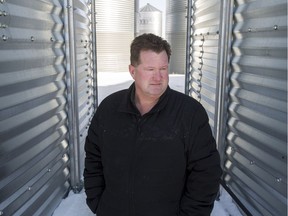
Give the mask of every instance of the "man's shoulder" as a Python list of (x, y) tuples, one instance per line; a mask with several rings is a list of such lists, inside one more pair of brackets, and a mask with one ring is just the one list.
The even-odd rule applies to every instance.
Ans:
[(124, 89), (122, 90), (117, 91), (113, 93), (112, 93), (105, 98), (105, 100), (107, 100), (110, 101), (108, 100), (122, 99), (121, 97), (123, 97), (127, 95), (128, 93), (128, 89)]
[(186, 106), (198, 107), (201, 106), (200, 101), (199, 103), (196, 99), (191, 96), (185, 94), (181, 92), (177, 91), (173, 89), (171, 89), (171, 94), (172, 98), (176, 101), (178, 101), (179, 104), (182, 104)]
[[(198, 119), (204, 119), (204, 120), (208, 119), (207, 116), (207, 112), (203, 105), (197, 100), (191, 96), (185, 94), (174, 90), (172, 90), (172, 103), (169, 104), (171, 105), (170, 106), (174, 107), (175, 110), (181, 110), (186, 117), (192, 119), (194, 119), (196, 115)], [(171, 104), (176, 104), (174, 106), (172, 105)]]
[(103, 100), (100, 104), (99, 107), (102, 106), (109, 106), (118, 104), (124, 100), (127, 96), (128, 92), (128, 89), (122, 89), (124, 90), (120, 90), (116, 92), (112, 93), (105, 98)]

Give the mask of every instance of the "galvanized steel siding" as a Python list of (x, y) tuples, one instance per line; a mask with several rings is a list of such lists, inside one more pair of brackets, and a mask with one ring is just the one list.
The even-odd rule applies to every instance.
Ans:
[(67, 1), (11, 1), (0, 1), (0, 33), (2, 37), (0, 43), (0, 179), (0, 215), (51, 215), (71, 186), (76, 191), (81, 189), (84, 160), (84, 141), (89, 124), (97, 104), (95, 66), (95, 49), (92, 43), (92, 14), (90, 1), (81, 0)]
[(170, 73), (183, 74), (185, 73), (185, 54), (186, 44), (185, 42), (187, 21), (186, 23), (187, 0), (180, 0), (182, 1), (174, 0), (167, 0), (166, 7), (166, 40), (170, 43), (172, 51), (172, 55), (171, 56), (169, 69)]
[(211, 1), (205, 1), (200, 0), (196, 1), (192, 1), (192, 9), (193, 16), (191, 26), (192, 29), (191, 36), (192, 43), (190, 47), (190, 59), (191, 65), (189, 73), (189, 82), (188, 80), (189, 90), (188, 94), (200, 101), (205, 108), (208, 114), (210, 126), (214, 129), (215, 121), (217, 80), (219, 75), (217, 71), (218, 61), (219, 30), (220, 18), (220, 6), (219, 1), (215, 0)]
[(74, 2), (73, 7), (74, 28), (75, 36), (73, 42), (71, 37), (69, 43), (74, 43), (75, 47), (75, 62), (69, 62), (75, 65), (75, 76), (71, 75), (71, 79), (75, 78), (72, 93), (75, 100), (73, 105), (76, 106), (74, 115), (71, 117), (71, 121), (77, 122), (75, 126), (77, 128), (73, 137), (77, 136), (73, 141), (73, 160), (71, 172), (72, 178), (72, 184), (75, 190), (81, 187), (81, 181), (84, 168), (84, 159), (85, 155), (84, 148), (85, 140), (90, 122), (97, 106), (93, 88), (97, 88), (95, 81), (96, 74), (92, 73), (95, 66), (93, 64), (93, 59), (92, 28), (92, 6), (89, 0), (79, 0)]
[(232, 65), (230, 97), (228, 127), (225, 168), (225, 180), (227, 184), (253, 215), (286, 215), (287, 211), (287, 1), (283, 0), (259, 1), (236, 1), (235, 5), (232, 55)]
[(287, 211), (287, 1), (283, 0), (269, 1), (258, 0), (254, 1), (234, 1), (230, 0), (220, 1), (196, 1), (190, 0), (191, 8), (191, 22), (188, 28), (191, 32), (187, 64), (186, 89), (188, 94), (198, 99), (204, 106), (208, 113), (211, 125), (214, 129), (223, 163), (225, 184), (244, 205), (247, 210), (254, 216), (267, 215), (286, 215)]
[(62, 18), (63, 10), (61, 3), (56, 1), (14, 1), (1, 1), (0, 6), (1, 15), (0, 20), (1, 25), (0, 32), (1, 37), (0, 44), (0, 153), (0, 215), (47, 215), (51, 214), (69, 188), (69, 165), (67, 133), (67, 127), (65, 69), (64, 39), (62, 34), (63, 26)]
[(97, 67), (99, 72), (128, 72), (128, 66), (130, 63), (130, 44), (134, 37), (134, 24), (135, 20), (134, 1), (128, 0), (118, 1), (120, 0), (95, 0), (96, 6), (96, 17), (97, 25), (96, 23), (97, 41)]

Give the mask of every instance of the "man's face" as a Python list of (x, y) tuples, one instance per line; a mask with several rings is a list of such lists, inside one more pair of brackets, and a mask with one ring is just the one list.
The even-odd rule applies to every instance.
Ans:
[(169, 79), (168, 68), (168, 57), (165, 51), (159, 53), (149, 50), (145, 51), (140, 51), (140, 64), (135, 67), (131, 65), (129, 66), (129, 70), (132, 77), (135, 81), (136, 95), (139, 99), (152, 98), (158, 99), (165, 91), (167, 88)]

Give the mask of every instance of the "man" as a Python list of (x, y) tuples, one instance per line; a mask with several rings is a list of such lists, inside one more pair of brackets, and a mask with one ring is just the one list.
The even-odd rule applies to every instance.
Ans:
[(210, 215), (219, 186), (221, 172), (219, 156), (209, 124), (207, 115), (203, 107), (195, 99), (169, 88), (168, 83), (168, 68), (171, 52), (170, 45), (160, 37), (150, 34), (144, 34), (135, 38), (131, 45), (131, 63), (129, 67), (129, 71), (135, 82), (128, 89), (117, 92), (104, 99), (93, 118), (88, 133), (85, 146), (86, 156), (85, 160), (84, 181), (87, 203), (91, 210), (99, 216), (175, 216)]

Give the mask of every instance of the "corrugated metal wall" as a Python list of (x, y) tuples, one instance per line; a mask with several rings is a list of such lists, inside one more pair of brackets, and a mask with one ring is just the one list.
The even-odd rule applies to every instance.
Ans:
[[(93, 5), (90, 0), (46, 1), (29, 0), (23, 1), (0, 1), (0, 174), (0, 215), (51, 215), (54, 210), (71, 186), (75, 191), (80, 190), (83, 169), (84, 141), (89, 123), (97, 103), (95, 66), (95, 37), (93, 29), (94, 18)], [(217, 4), (217, 1), (188, 1), (192, 12), (190, 30), (191, 44), (187, 85), (189, 94), (199, 100), (206, 109), (222, 155), (225, 183), (244, 205), (254, 215), (285, 215), (287, 211), (287, 4), (286, 0), (260, 1), (240, 1), (224, 0)], [(233, 23), (233, 29), (224, 27)], [(174, 12), (177, 13), (178, 6), (174, 5)], [(181, 14), (183, 2), (179, 2)], [(232, 38), (224, 33), (227, 29)]]
[(97, 51), (98, 63), (97, 67), (99, 72), (128, 72), (128, 66), (130, 63), (130, 55), (129, 50), (131, 42), (134, 37), (135, 27), (134, 22), (135, 24), (135, 8), (134, 6), (135, 2), (130, 0), (96, 0), (96, 19), (97, 23), (96, 27), (97, 35)]
[(236, 195), (250, 211), (254, 215), (286, 215), (287, 211), (287, 0), (256, 1), (235, 1), (232, 53), (231, 72), (229, 99), (229, 112), (227, 142), (225, 169), (225, 181)]
[(70, 125), (71, 132), (70, 130), (71, 155), (76, 159), (71, 162), (71, 180), (74, 190), (78, 190), (82, 185), (81, 181), (84, 168), (84, 155), (85, 157), (84, 146), (85, 140), (90, 122), (92, 118), (97, 105), (96, 90), (96, 82), (95, 65), (94, 59), (96, 58), (93, 53), (93, 48), (95, 51), (95, 43), (93, 44), (93, 40), (92, 23), (96, 21), (90, 17), (95, 17), (92, 11), (92, 2), (88, 0), (74, 0), (73, 3), (72, 8), (68, 9), (68, 15), (70, 12), (66, 33), (69, 35), (66, 35), (67, 39), (66, 44), (70, 46), (67, 55), (68, 71), (69, 73), (68, 80), (71, 84), (71, 109), (70, 115), (71, 117)]
[(194, 17), (191, 28), (193, 29), (191, 36), (191, 46), (188, 46), (190, 50), (190, 61), (192, 62), (188, 80), (189, 90), (188, 94), (195, 98), (203, 104), (208, 114), (210, 126), (214, 129), (215, 119), (216, 88), (217, 88), (216, 84), (219, 76), (217, 71), (218, 59), (219, 27), (220, 21), (220, 5), (218, 0), (208, 1), (199, 0), (197, 1), (192, 1), (192, 12)]
[[(192, 13), (192, 19), (189, 31), (191, 30), (191, 47), (188, 60), (188, 74), (187, 78), (188, 91), (191, 96), (198, 98), (207, 110), (217, 139), (223, 162), (225, 184), (244, 205), (252, 215), (286, 215), (287, 211), (287, 1), (283, 0), (269, 1), (258, 0), (254, 1), (241, 1), (223, 0), (220, 5), (214, 5), (215, 11), (209, 9), (214, 3), (210, 1), (190, 1)], [(219, 38), (217, 38), (217, 25), (219, 25)], [(213, 104), (215, 104), (215, 116), (213, 117)], [(222, 130), (219, 124), (223, 121)], [(220, 8), (220, 15), (216, 14)], [(222, 107), (218, 104), (222, 100)], [(224, 139), (218, 138), (224, 135)], [(208, 35), (208, 31), (213, 33)]]
[[(80, 182), (73, 173), (78, 166), (78, 174), (81, 168), (75, 154), (75, 148), (79, 144), (71, 141), (76, 137), (85, 134), (84, 128), (88, 123), (90, 116), (89, 112), (93, 113), (93, 102), (88, 97), (95, 94), (88, 86), (92, 81), (91, 50), (90, 22), (86, 20), (90, 15), (86, 1), (73, 1), (78, 9), (73, 8), (72, 1), (64, 1), (47, 0), (43, 1), (31, 0), (20, 1), (11, 0), (0, 2), (0, 135), (0, 215), (51, 215), (69, 188)], [(76, 34), (74, 47), (77, 53), (74, 59), (71, 53), (71, 46), (67, 43), (74, 34)], [(80, 31), (67, 33), (68, 26), (72, 26), (75, 18), (75, 28)], [(70, 131), (76, 119), (79, 123), (78, 129)], [(79, 113), (79, 117), (73, 115), (71, 104)], [(75, 15), (73, 20), (67, 18), (70, 10)], [(77, 86), (77, 95), (71, 95)], [(71, 173), (75, 181), (71, 181)], [(85, 102), (90, 104), (84, 107)], [(90, 77), (84, 78), (88, 73)], [(84, 40), (81, 44), (80, 38)], [(83, 137), (78, 140), (82, 142)], [(89, 93), (85, 91), (89, 88)], [(70, 173), (71, 165), (73, 169)]]
[(186, 33), (186, 19), (187, 1), (171, 0), (166, 0), (166, 40), (170, 43), (172, 51), (173, 51), (171, 56), (169, 70), (170, 73), (185, 74), (185, 53), (186, 45), (185, 41)]

